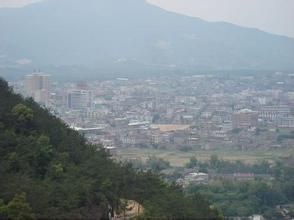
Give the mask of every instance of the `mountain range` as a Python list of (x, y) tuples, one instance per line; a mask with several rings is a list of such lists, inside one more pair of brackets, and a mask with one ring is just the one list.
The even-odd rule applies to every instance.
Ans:
[(178, 69), (184, 68), (210, 70), (232, 70), (236, 69), (267, 70), (294, 70), (294, 39), (287, 37), (270, 34), (256, 29), (246, 28), (223, 22), (208, 22), (200, 19), (166, 11), (148, 3), (144, 0), (48, 0), (15, 9), (0, 9), (0, 65), (16, 62), (20, 65), (28, 64), (35, 66), (70, 66), (75, 65), (80, 66), (114, 68), (122, 65), (140, 67)]

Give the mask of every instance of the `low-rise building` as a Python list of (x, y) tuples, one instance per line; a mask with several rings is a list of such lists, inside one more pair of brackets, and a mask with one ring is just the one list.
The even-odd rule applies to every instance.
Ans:
[(209, 180), (209, 175), (205, 173), (197, 172), (191, 172), (193, 173), (189, 173), (182, 178), (177, 180), (177, 183), (183, 186), (184, 187), (186, 187), (191, 184), (207, 184)]
[(243, 109), (237, 112), (233, 113), (232, 122), (233, 120), (233, 128), (236, 129), (240, 129), (244, 128), (247, 129), (252, 127), (256, 127), (258, 122), (258, 112), (250, 110), (251, 109)]

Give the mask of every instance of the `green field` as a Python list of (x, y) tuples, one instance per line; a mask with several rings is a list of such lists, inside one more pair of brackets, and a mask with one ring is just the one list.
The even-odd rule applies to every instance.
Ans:
[(129, 148), (123, 148), (118, 151), (118, 155), (117, 157), (121, 160), (136, 159), (140, 159), (144, 161), (151, 156), (155, 156), (161, 158), (170, 162), (172, 166), (184, 166), (189, 160), (193, 156), (202, 161), (209, 160), (211, 155), (215, 154), (221, 159), (225, 160), (234, 161), (239, 160), (243, 162), (251, 164), (264, 160), (273, 161), (278, 159), (282, 157), (287, 157), (294, 154), (294, 148), (290, 149), (265, 150), (240, 151), (234, 150), (211, 150), (207, 151), (203, 150), (195, 150), (187, 152), (184, 152), (176, 150), (161, 150), (151, 149)]

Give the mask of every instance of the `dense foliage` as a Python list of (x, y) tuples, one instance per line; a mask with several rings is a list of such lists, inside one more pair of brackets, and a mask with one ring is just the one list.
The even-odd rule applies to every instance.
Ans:
[(109, 157), (106, 152), (101, 149), (86, 143), (85, 139), (76, 132), (70, 129), (62, 122), (30, 99), (24, 99), (20, 96), (13, 93), (5, 81), (0, 80), (0, 206), (0, 217), (12, 219), (29, 219), (42, 218), (49, 219), (96, 219), (107, 218), (109, 212), (119, 211), (122, 205), (120, 202), (122, 198), (136, 201), (143, 205), (144, 211), (142, 218), (156, 217), (162, 219), (204, 218), (211, 219), (219, 219), (219, 214), (200, 195), (196, 194), (186, 197), (180, 188), (176, 185), (163, 182), (158, 176), (148, 172), (137, 172), (130, 165), (114, 163)]
[(265, 160), (258, 163), (250, 164), (246, 164), (243, 162), (239, 160), (235, 161), (228, 161), (221, 159), (219, 159), (217, 155), (211, 155), (210, 160), (206, 161), (198, 161), (196, 157), (195, 156), (191, 157), (189, 162), (186, 164), (186, 168), (190, 168), (197, 169), (201, 172), (211, 172), (221, 174), (242, 173), (266, 174), (270, 174), (273, 175), (276, 170), (277, 169), (272, 169), (272, 165), (267, 161)]
[[(191, 193), (199, 193), (209, 199), (214, 205), (222, 210), (225, 216), (249, 216), (255, 214), (261, 214), (267, 217), (267, 219), (282, 219), (281, 214), (277, 210), (277, 206), (290, 204), (294, 204), (294, 167), (288, 165), (277, 160), (273, 165), (265, 161), (258, 164), (251, 165), (249, 164), (245, 164), (239, 161), (235, 162), (224, 161), (219, 159), (215, 156), (212, 156), (209, 162), (200, 162), (195, 158), (191, 158), (189, 164), (188, 162), (187, 167), (197, 167), (203, 170), (214, 172), (218, 174), (231, 174), (236, 172), (257, 174), (254, 180), (248, 181), (239, 181), (229, 180), (219, 175), (215, 180), (210, 182), (209, 185), (191, 185), (187, 190)], [(257, 175), (259, 174), (264, 175), (271, 178), (262, 178)]]

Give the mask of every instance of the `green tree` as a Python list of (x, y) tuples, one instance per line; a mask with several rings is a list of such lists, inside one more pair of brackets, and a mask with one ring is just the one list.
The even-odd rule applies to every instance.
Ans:
[(211, 155), (210, 160), (210, 166), (213, 168), (218, 168), (218, 167), (220, 163), (220, 161), (217, 155), (216, 154), (212, 154), (214, 155)]
[(194, 156), (190, 158), (190, 160), (186, 165), (187, 168), (194, 168), (198, 166), (198, 161), (196, 157)]
[(35, 163), (36, 161), (35, 169), (36, 167), (37, 174), (43, 177), (46, 173), (48, 169), (49, 163), (51, 162), (53, 155), (53, 148), (51, 144), (50, 146), (50, 140), (47, 136), (43, 135), (41, 135), (37, 140), (37, 147), (36, 158)]
[(23, 104), (17, 104), (17, 105), (13, 107), (12, 111), (12, 115), (16, 117), (16, 119), (20, 122), (28, 122), (32, 120), (33, 118), (33, 113), (32, 109)]
[(8, 217), (9, 219), (14, 220), (32, 220), (36, 219), (31, 207), (30, 206), (27, 202), (26, 199), (26, 195), (25, 193), (21, 193), (21, 194), (14, 195), (16, 196), (6, 205), (4, 205), (4, 203), (0, 201), (0, 214), (2, 214)]
[(160, 172), (162, 170), (166, 169), (170, 167), (170, 163), (169, 162), (162, 159), (163, 158), (158, 158), (154, 156), (150, 157), (149, 157), (146, 162), (147, 167), (149, 167), (152, 171), (156, 172)]

